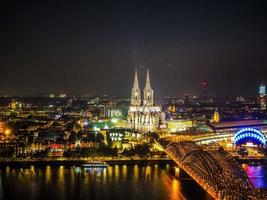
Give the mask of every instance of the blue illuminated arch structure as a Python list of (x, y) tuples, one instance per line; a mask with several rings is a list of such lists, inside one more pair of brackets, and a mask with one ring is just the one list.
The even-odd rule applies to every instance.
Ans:
[(250, 139), (259, 143), (263, 145), (265, 145), (267, 140), (264, 134), (258, 130), (253, 128), (244, 128), (240, 130), (234, 135), (234, 143), (235, 145), (240, 143), (240, 142), (245, 140)]

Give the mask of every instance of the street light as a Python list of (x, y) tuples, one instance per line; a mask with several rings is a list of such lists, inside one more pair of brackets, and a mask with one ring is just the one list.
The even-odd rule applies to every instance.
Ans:
[(9, 136), (11, 134), (11, 130), (10, 129), (6, 129), (4, 133), (5, 133), (6, 136)]

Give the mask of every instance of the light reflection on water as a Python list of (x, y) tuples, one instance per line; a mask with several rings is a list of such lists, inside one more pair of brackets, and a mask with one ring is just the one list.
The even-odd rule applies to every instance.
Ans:
[(246, 164), (243, 164), (242, 166), (245, 171), (250, 179), (255, 188), (267, 188), (267, 165), (254, 166), (250, 166)]
[(106, 168), (85, 169), (80, 167), (69, 167), (65, 166), (55, 167), (51, 166), (39, 167), (32, 166), (26, 169), (8, 167), (1, 169), (0, 190), (0, 199), (4, 199), (4, 195), (8, 199), (25, 199), (29, 200), (42, 199), (60, 200), (67, 199), (88, 199), (92, 200), (97, 199), (103, 199), (150, 200), (148, 199), (159, 200), (172, 199), (172, 200), (195, 199), (211, 199), (195, 182), (187, 178), (176, 178), (177, 170), (174, 166), (168, 165), (153, 165), (149, 166), (133, 165), (117, 165)]

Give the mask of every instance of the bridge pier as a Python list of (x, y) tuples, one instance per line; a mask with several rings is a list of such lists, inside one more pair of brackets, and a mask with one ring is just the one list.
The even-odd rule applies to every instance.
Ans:
[(176, 165), (175, 164), (172, 168), (171, 166), (169, 173), (170, 171), (170, 174), (174, 176), (178, 179), (192, 179), (183, 169)]

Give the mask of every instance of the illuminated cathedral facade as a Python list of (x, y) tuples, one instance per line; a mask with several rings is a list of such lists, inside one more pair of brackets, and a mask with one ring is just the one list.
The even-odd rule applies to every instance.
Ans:
[(142, 101), (141, 94), (141, 90), (140, 92), (138, 77), (137, 70), (135, 70), (134, 82), (131, 94), (130, 104), (128, 112), (128, 120), (127, 118), (129, 128), (131, 128), (137, 130), (141, 132), (155, 131), (157, 130), (162, 119), (162, 114), (161, 107), (159, 106), (155, 106), (154, 103), (153, 94), (153, 90), (151, 87), (150, 79), (149, 70), (147, 70), (145, 86), (143, 90), (143, 99)]

